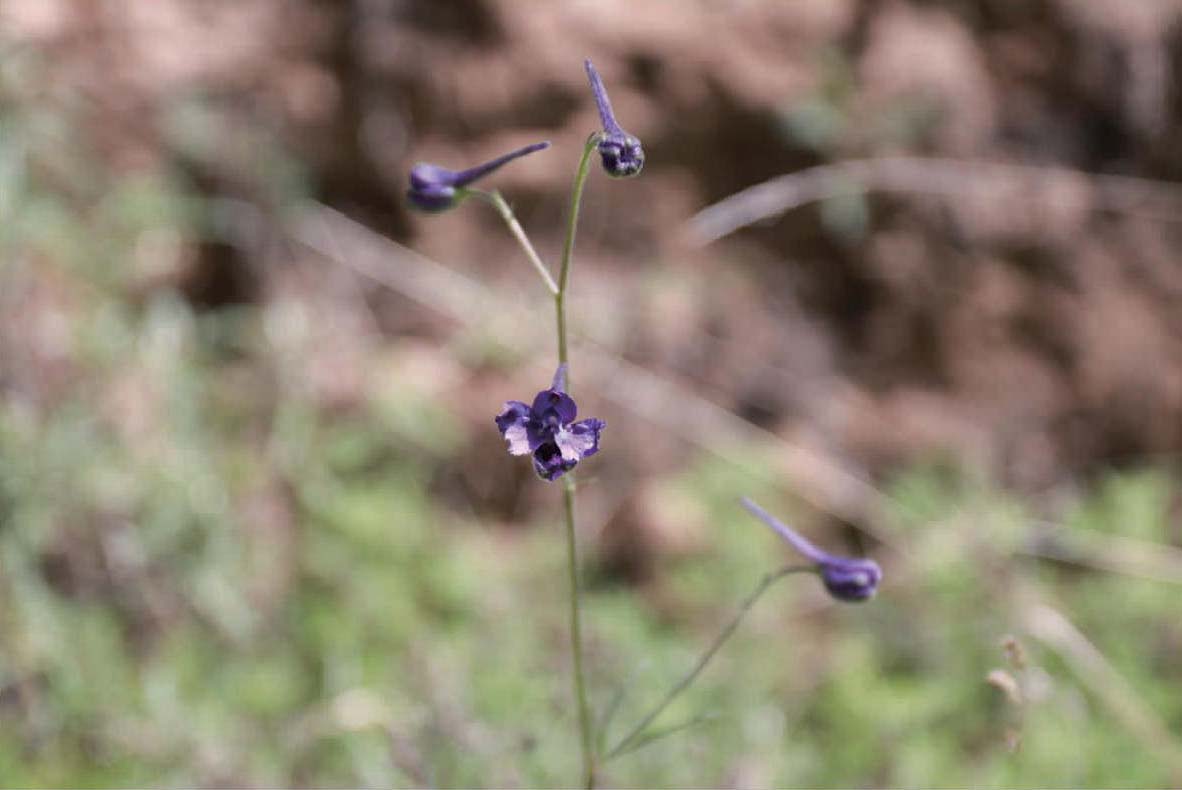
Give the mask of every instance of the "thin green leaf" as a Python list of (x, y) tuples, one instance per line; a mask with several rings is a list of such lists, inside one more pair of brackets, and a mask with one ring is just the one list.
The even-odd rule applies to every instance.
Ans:
[(703, 723), (721, 718), (720, 714), (710, 713), (700, 715), (673, 725), (663, 728), (659, 728), (643, 735), (637, 736), (629, 745), (610, 754), (609, 758), (621, 756), (632, 753), (644, 747), (662, 740), (667, 737)]

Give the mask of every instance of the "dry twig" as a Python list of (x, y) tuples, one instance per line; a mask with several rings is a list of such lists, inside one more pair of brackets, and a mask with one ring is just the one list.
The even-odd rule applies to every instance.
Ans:
[(1096, 210), (1118, 212), (1166, 222), (1182, 222), (1182, 185), (1140, 178), (1086, 173), (1064, 167), (1019, 165), (966, 160), (911, 157), (886, 157), (825, 164), (777, 177), (743, 190), (699, 211), (685, 226), (691, 244), (702, 246), (746, 227), (804, 205), (843, 194), (877, 192), (898, 192), (955, 196), (978, 190), (1003, 188), (1035, 200), (1042, 190), (1054, 190), (1050, 194), (1061, 194), (1055, 187), (1086, 185)]

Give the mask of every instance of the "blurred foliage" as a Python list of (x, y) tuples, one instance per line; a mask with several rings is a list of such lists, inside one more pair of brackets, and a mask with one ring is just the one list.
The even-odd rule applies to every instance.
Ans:
[[(4, 579), (0, 768), (6, 785), (255, 784), (561, 785), (576, 765), (564, 656), (563, 544), (549, 519), (526, 531), (501, 534), (431, 501), (424, 488), (432, 461), (407, 450), (407, 437), (373, 414), (363, 424), (311, 412), (298, 403), (279, 404), (269, 445), (292, 491), (296, 535), (260, 535), (247, 510), (231, 504), (256, 482), (243, 470), (268, 468), (217, 405), (204, 344), (184, 310), (174, 305), (143, 317), (145, 337), (167, 330), (184, 349), (154, 380), (170, 386), (171, 417), (157, 440), (170, 450), (155, 460), (136, 458), (75, 405), (45, 416), (37, 427), (8, 408), (1, 430)], [(1137, 690), (1170, 723), (1182, 721), (1172, 646), (1178, 645), (1177, 591), (1168, 585), (1035, 564), (1011, 554), (1027, 515), (1021, 506), (930, 469), (905, 476), (893, 489), (908, 560), (887, 556), (888, 585), (868, 606), (836, 607), (823, 600), (811, 579), (790, 579), (765, 599), (696, 689), (667, 714), (669, 722), (708, 712), (710, 721), (620, 760), (607, 771), (613, 782), (631, 786), (798, 785), (1150, 786), (1168, 783), (1166, 769), (1080, 683), (1060, 657), (1029, 642), (1031, 688), (1016, 753), (1004, 744), (1015, 713), (984, 677), (1004, 660), (999, 641), (1022, 626), (1006, 588), (1014, 577), (1036, 581), (1066, 609)], [(629, 692), (613, 724), (616, 737), (680, 672), (757, 577), (774, 566), (775, 540), (733, 505), (735, 489), (776, 501), (770, 486), (705, 459), (669, 479), (670, 489), (701, 501), (714, 527), (702, 552), (669, 563), (663, 573), (679, 614), (670, 616), (620, 586), (597, 585), (588, 601), (599, 708), (624, 681)], [(1169, 478), (1153, 472), (1115, 477), (1069, 517), (1078, 529), (1108, 530), (1113, 523), (1136, 523), (1143, 539), (1164, 540)], [(270, 599), (259, 588), (277, 561), (290, 565), (282, 594)], [(62, 588), (63, 575), (84, 587)], [(144, 364), (131, 354), (120, 365)]]

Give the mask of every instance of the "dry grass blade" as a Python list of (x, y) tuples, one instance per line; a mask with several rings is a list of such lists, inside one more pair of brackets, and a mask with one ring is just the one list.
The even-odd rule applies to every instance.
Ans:
[(1022, 552), (1027, 555), (1046, 558), (1150, 580), (1182, 585), (1182, 549), (1161, 543), (1079, 529), (1070, 529), (1046, 523), (1037, 526), (1031, 533)]
[(1024, 626), (1032, 636), (1055, 650), (1119, 721), (1168, 767), (1175, 783), (1182, 781), (1182, 748), (1161, 719), (1140, 697), (1108, 661), (1096, 646), (1060, 611), (1042, 602), (1034, 602), (1023, 610)]
[(976, 190), (1007, 186), (1036, 200), (1041, 191), (1059, 185), (1086, 184), (1096, 210), (1112, 211), (1167, 222), (1182, 222), (1182, 185), (1139, 178), (1085, 173), (1068, 168), (1031, 166), (963, 160), (910, 157), (883, 157), (822, 165), (783, 175), (743, 190), (699, 211), (685, 226), (690, 243), (700, 247), (750, 225), (779, 215), (795, 208), (841, 194), (875, 192), (902, 192), (956, 196)]

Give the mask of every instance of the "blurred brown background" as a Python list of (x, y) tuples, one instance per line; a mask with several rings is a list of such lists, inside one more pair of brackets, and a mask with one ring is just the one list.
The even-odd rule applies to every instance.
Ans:
[[(510, 241), (491, 213), (472, 210), (436, 219), (409, 216), (402, 196), (407, 168), (417, 159), (461, 167), (533, 139), (552, 139), (556, 150), (523, 161), (498, 177), (531, 232), (549, 253), (556, 249), (574, 150), (596, 120), (579, 63), (584, 53), (601, 64), (624, 124), (642, 138), (650, 157), (645, 179), (597, 186), (589, 192), (580, 271), (615, 309), (623, 357), (670, 375), (731, 411), (875, 472), (938, 450), (980, 467), (1008, 485), (1030, 488), (1182, 447), (1182, 275), (1172, 203), (1154, 213), (1135, 195), (1113, 211), (1089, 173), (1180, 179), (1179, 4), (1172, 2), (834, 2), (637, 4), (602, 2), (75, 2), (7, 2), (3, 24), (12, 42), (40, 51), (52, 90), (75, 101), (91, 146), (113, 167), (135, 171), (177, 167), (211, 195), (268, 206), (258, 184), (268, 155), (261, 128), (300, 161), (310, 194), (390, 237), (493, 282), (524, 279)], [(1070, 168), (1080, 173), (982, 179), (967, 168), (948, 194), (880, 194), (813, 204), (701, 250), (687, 251), (678, 235), (692, 212), (766, 178), (830, 161), (900, 154)], [(171, 276), (199, 306), (265, 299), (289, 278), (279, 255), (254, 261), (233, 245), (207, 244), (183, 253)], [(636, 296), (636, 281), (656, 258), (701, 290), (680, 283), (651, 302)], [(398, 305), (381, 312), (384, 332), (432, 332), (433, 315)], [(753, 293), (708, 288), (738, 266), (750, 273)], [(689, 315), (674, 329), (652, 315), (661, 309)]]

